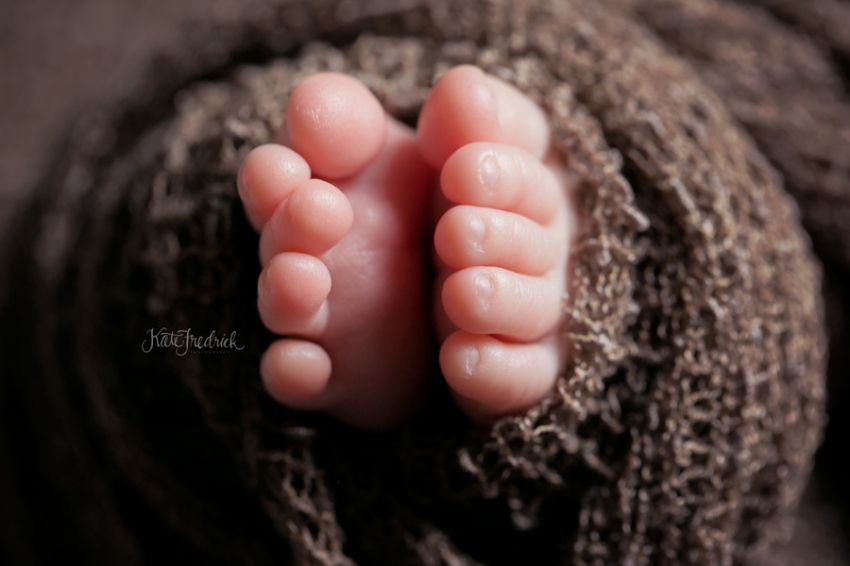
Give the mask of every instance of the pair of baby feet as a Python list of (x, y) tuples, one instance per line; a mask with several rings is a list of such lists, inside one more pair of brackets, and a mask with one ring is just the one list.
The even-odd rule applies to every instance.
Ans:
[(322, 410), (350, 424), (371, 429), (389, 428), (413, 416), (425, 398), (432, 375), (433, 339), (440, 342), (439, 365), (456, 402), (475, 421), (483, 423), (537, 404), (552, 388), (569, 349), (560, 332), (570, 244), (578, 218), (568, 196), (570, 185), (567, 173), (551, 149), (548, 122), (541, 109), (517, 89), (471, 66), (459, 66), (447, 71), (435, 85), (421, 111), (416, 131), (387, 116), (375, 96), (357, 79), (336, 73), (321, 73), (302, 80), (292, 92), (285, 111), (285, 124), (277, 143), (255, 148), (244, 160), (238, 176), (239, 193), (251, 224), (260, 232), (260, 257), (263, 267), (258, 284), (258, 308), (263, 322), (272, 332), (285, 336), (272, 344), (262, 357), (261, 373), (265, 389), (281, 403), (297, 409)]

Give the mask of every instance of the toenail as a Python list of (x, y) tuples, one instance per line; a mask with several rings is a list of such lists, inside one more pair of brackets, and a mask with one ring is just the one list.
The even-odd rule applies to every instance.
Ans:
[(476, 251), (483, 252), (483, 243), (486, 233), (486, 225), (481, 217), (477, 215), (473, 215), (470, 220), (468, 226), (472, 243)]
[(477, 347), (472, 347), (467, 349), (465, 358), (464, 367), (465, 374), (467, 377), (471, 377), (476, 369), (480, 362), (480, 353)]
[(492, 194), (498, 186), (500, 174), (500, 169), (498, 164), (492, 154), (489, 154), (481, 161), (478, 172), (479, 181), (482, 187)]
[(475, 292), (479, 299), (486, 300), (492, 296), (494, 288), (494, 283), (491, 277), (486, 274), (479, 274), (474, 281), (474, 286)]

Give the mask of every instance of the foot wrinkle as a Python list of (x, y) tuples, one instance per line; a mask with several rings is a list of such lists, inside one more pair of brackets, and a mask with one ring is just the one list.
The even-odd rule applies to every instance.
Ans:
[(475, 277), (474, 284), (474, 289), (476, 295), (482, 303), (488, 303), (493, 294), (495, 286), (495, 282), (489, 274), (485, 273), (481, 273)]
[(471, 243), (476, 251), (482, 253), (484, 252), (484, 241), (487, 235), (487, 226), (480, 214), (474, 214), (469, 221), (469, 228), (472, 239)]
[(481, 356), (478, 347), (473, 346), (467, 350), (464, 363), (464, 377), (468, 379), (472, 377), (480, 363)]
[(500, 183), (501, 172), (499, 164), (492, 154), (489, 151), (482, 160), (478, 170), (478, 177), (480, 185), (490, 195), (494, 195)]

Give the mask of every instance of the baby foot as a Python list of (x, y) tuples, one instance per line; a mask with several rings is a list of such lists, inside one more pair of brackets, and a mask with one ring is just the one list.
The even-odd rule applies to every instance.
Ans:
[(541, 109), (518, 90), (470, 65), (450, 69), (435, 85), (420, 114), (417, 130), (420, 152), (432, 166), (441, 169), (440, 182), (446, 210), (435, 229), (434, 240), (438, 269), (435, 302), (435, 321), (441, 343), (440, 366), (455, 399), (473, 420), (483, 423), (536, 405), (551, 389), (568, 353), (568, 345), (561, 336), (562, 298), (566, 289), (569, 245), (577, 225), (577, 215), (568, 197), (571, 184), (567, 171), (550, 150), (549, 125)]
[(287, 336), (273, 343), (262, 357), (261, 372), (266, 390), (278, 401), (294, 408), (323, 410), (350, 424), (368, 428), (387, 428), (411, 416), (424, 397), (431, 353), (426, 274), (425, 224), (435, 172), (420, 158), (413, 130), (386, 116), (377, 99), (357, 80), (341, 74), (323, 73), (305, 78), (292, 92), (285, 111), (285, 127), (280, 137), (289, 147), (272, 144), (253, 149), (240, 168), (238, 187), (250, 222), (260, 232), (260, 258), (264, 267), (258, 283), (258, 307), (262, 321), (273, 332)]

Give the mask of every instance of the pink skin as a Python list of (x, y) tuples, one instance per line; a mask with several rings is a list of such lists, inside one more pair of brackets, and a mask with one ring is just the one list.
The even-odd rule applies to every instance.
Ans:
[[(375, 97), (354, 78), (328, 72), (308, 77), (293, 90), (285, 113), (286, 130), (278, 137), (291, 146), (267, 145), (250, 152), (239, 173), (239, 192), (251, 223), (261, 232), (260, 256), (264, 269), (258, 284), (258, 308), (264, 324), (273, 332), (287, 336), (271, 345), (260, 363), (264, 386), (276, 400), (295, 408), (325, 411), (352, 425), (376, 429), (388, 428), (413, 417), (427, 393), (431, 347), (427, 273), (429, 257), (423, 250), (430, 199), (438, 198), (442, 215), (433, 234), (434, 256), (438, 268), (433, 323), (442, 346), (438, 362), (457, 402), (475, 422), (485, 423), (536, 404), (550, 391), (568, 350), (559, 335), (562, 295), (566, 285), (568, 249), (576, 218), (568, 198), (565, 172), (549, 152), (549, 129), (543, 112), (520, 92), (473, 67), (463, 66), (448, 71), (435, 86), (422, 111), (416, 133), (385, 115)], [(438, 170), (442, 195), (434, 189)]]
[(577, 215), (569, 197), (571, 187), (566, 171), (551, 151), (549, 125), (541, 109), (516, 89), (471, 66), (459, 66), (446, 73), (434, 87), (421, 112), (417, 129), (421, 153), (431, 165), (441, 169), (441, 188), (446, 210), (436, 228), (434, 238), (438, 269), (434, 306), (436, 331), (442, 344), (440, 354), (441, 371), (460, 407), (475, 421), (485, 425), (501, 415), (519, 412), (536, 404), (552, 389), (559, 368), (565, 363), (569, 348), (559, 333), (562, 324), (561, 299), (567, 284), (568, 244), (576, 235)]

